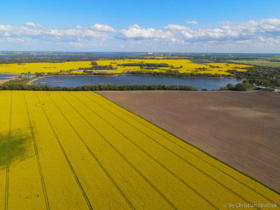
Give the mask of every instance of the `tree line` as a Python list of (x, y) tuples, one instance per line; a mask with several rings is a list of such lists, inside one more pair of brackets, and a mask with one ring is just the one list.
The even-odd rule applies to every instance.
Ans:
[(42, 85), (36, 85), (14, 84), (3, 84), (1, 85), (0, 86), (0, 90), (23, 90), (44, 91), (92, 91), (113, 90), (119, 90), (123, 91), (128, 90), (177, 90), (192, 91), (196, 90), (196, 89), (190, 86), (180, 85), (125, 85), (107, 84), (103, 84), (89, 85), (74, 87), (65, 87)]
[(230, 83), (228, 83), (226, 87), (221, 88), (221, 90), (226, 90), (241, 91), (245, 91), (251, 88), (252, 88), (248, 82), (249, 81), (244, 81), (243, 83), (239, 83), (235, 85), (233, 85)]
[(256, 66), (252, 68), (250, 68), (247, 72), (243, 72), (231, 71), (229, 72), (234, 74), (236, 78), (246, 78), (249, 84), (253, 85), (271, 87), (279, 87), (280, 85), (280, 68), (270, 67), (266, 67)]
[(126, 74), (133, 75), (153, 76), (167, 76), (171, 77), (186, 78), (214, 78), (229, 77), (233, 77), (229, 75), (207, 74), (193, 73), (181, 73), (177, 71), (168, 70), (165, 72), (161, 72), (143, 71), (136, 71), (126, 72)]

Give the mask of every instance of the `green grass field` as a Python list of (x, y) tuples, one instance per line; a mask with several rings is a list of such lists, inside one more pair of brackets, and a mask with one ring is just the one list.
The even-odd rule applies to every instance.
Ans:
[(252, 65), (262, 66), (275, 67), (280, 67), (280, 62), (275, 62), (260, 60), (230, 60), (230, 62), (243, 64)]

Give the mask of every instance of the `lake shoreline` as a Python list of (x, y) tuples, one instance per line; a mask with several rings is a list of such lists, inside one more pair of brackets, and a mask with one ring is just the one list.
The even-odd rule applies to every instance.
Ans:
[[(58, 75), (52, 75), (39, 77), (31, 80), (26, 84), (31, 85), (45, 85), (67, 87), (72, 87), (83, 86), (89, 84), (102, 84), (133, 85), (184, 85), (191, 86), (197, 89), (218, 90), (222, 87), (224, 87), (229, 83), (234, 83), (234, 85), (243, 81), (242, 79), (223, 77), (225, 78), (186, 78), (162, 76), (138, 75), (121, 74), (119, 75)], [(58, 82), (60, 83), (58, 86)], [(95, 78), (97, 79), (90, 79)]]
[[(133, 74), (128, 74), (124, 73), (124, 74), (101, 75), (95, 74), (97, 75), (84, 75), (76, 74), (78, 75), (73, 74), (69, 75), (54, 75), (42, 76), (33, 80), (30, 80), (33, 82), (37, 80), (42, 78), (53, 77), (86, 77), (90, 76), (97, 77), (115, 77), (124, 75), (131, 76), (136, 76), (153, 77), (168, 77), (172, 78), (187, 79), (221, 79), (226, 79), (224, 78), (233, 79), (238, 79), (234, 77), (181, 77), (165, 75), (157, 75)], [(29, 82), (28, 83), (29, 85)]]
[[(1, 85), (9, 81), (14, 80), (19, 76), (11, 76), (9, 77), (8, 77), (2, 80), (0, 80), (0, 85)], [(10, 73), (1, 73), (3, 76), (5, 74), (10, 75)]]
[(46, 76), (42, 76), (31, 80), (26, 84), (29, 85), (37, 85), (32, 83), (38, 80), (43, 78), (54, 77), (86, 77), (90, 76), (99, 77), (115, 77), (120, 75), (53, 75), (49, 76), (50, 75)]
[(35, 85), (33, 84), (32, 83), (40, 79), (50, 77), (48, 76), (42, 76), (31, 80), (27, 82), (27, 85)]

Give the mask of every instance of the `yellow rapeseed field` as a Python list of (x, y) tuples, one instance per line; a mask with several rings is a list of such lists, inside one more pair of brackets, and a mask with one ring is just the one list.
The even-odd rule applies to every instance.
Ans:
[(280, 204), (280, 196), (263, 185), (242, 174), (154, 125), (135, 115), (93, 92), (0, 91), (0, 209), (8, 210), (37, 209), (80, 209), (189, 209), (227, 209), (229, 204)]
[[(244, 71), (253, 66), (245, 65), (234, 64), (222, 63), (215, 63), (201, 64), (193, 63), (189, 60), (185, 59), (175, 59), (163, 57), (154, 57), (152, 60), (152, 57), (148, 57), (145, 59), (131, 59), (109, 60), (100, 60), (96, 63), (101, 66), (111, 65), (116, 69), (112, 70), (103, 70), (98, 72), (115, 73), (124, 73), (128, 71), (149, 71), (156, 72), (177, 71), (180, 73), (189, 73), (206, 74), (229, 75), (233, 75), (227, 71), (231, 70), (240, 71)], [(120, 66), (123, 64), (132, 64), (135, 63), (158, 63), (156, 64), (164, 63), (169, 65), (171, 67), (161, 67), (153, 68), (149, 70), (145, 69), (142, 69), (138, 66)]]
[(13, 73), (18, 74), (31, 72), (29, 73), (56, 73), (62, 71), (77, 70), (80, 68), (90, 68), (91, 66), (91, 62), (89, 61), (75, 61), (77, 62), (72, 62), (52, 63), (32, 63), (12, 64), (0, 64), (0, 73)]
[[(142, 59), (118, 59), (114, 60), (106, 59), (101, 59), (95, 62), (100, 66), (108, 66), (110, 65), (115, 69), (111, 70), (95, 70), (95, 72), (104, 73), (118, 74), (125, 73), (129, 71), (143, 71), (158, 72), (175, 71), (181, 73), (211, 74), (224, 75), (232, 75), (228, 70), (243, 71), (247, 71), (247, 67), (248, 68), (253, 66), (239, 64), (217, 63), (200, 64), (194, 63), (189, 60), (184, 58), (170, 57), (151, 57), (153, 56)], [(83, 70), (78, 69), (84, 69), (93, 67), (90, 61), (77, 61), (75, 62), (51, 63), (34, 63), (12, 64), (0, 64), (0, 73), (14, 73), (18, 74), (25, 73), (49, 73), (72, 74), (83, 74)], [(148, 69), (142, 68), (138, 65), (132, 66), (121, 66), (124, 64), (138, 64), (151, 63), (157, 64), (164, 63), (169, 65), (169, 67), (160, 67)]]

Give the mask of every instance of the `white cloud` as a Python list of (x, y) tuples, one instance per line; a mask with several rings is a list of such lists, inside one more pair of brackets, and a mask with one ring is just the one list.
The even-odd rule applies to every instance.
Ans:
[(224, 22), (220, 27), (214, 28), (199, 28), (196, 30), (191, 29), (187, 30), (184, 29), (180, 30), (180, 34), (184, 37), (185, 41), (190, 42), (201, 42), (210, 41), (219, 42), (224, 41), (239, 42), (242, 40), (248, 40), (255, 41), (262, 37), (262, 39), (268, 39), (273, 37), (275, 39), (280, 39), (280, 19), (264, 19), (259, 21), (252, 20), (242, 23)]
[(163, 27), (164, 29), (174, 31), (187, 31), (191, 29), (189, 28), (184, 26), (178, 25), (174, 25), (170, 24), (168, 25)]
[(115, 30), (111, 27), (107, 25), (99, 24), (95, 24), (91, 26), (91, 29), (95, 31), (104, 32), (114, 32)]
[(280, 25), (280, 19), (272, 18), (268, 19), (264, 19), (260, 21), (262, 24), (267, 24), (276, 25)]
[(190, 21), (185, 21), (185, 23), (193, 25), (195, 25), (199, 24), (199, 22), (194, 20)]
[(185, 31), (182, 31), (181, 34), (187, 39), (192, 39), (194, 37), (193, 33)]
[(43, 26), (39, 24), (31, 22), (26, 22), (25, 25), (26, 26), (37, 28), (43, 28)]
[(8, 47), (14, 43), (24, 43), (26, 40), (29, 43), (65, 43), (65, 45), (82, 47), (89, 46), (93, 43), (102, 43), (108, 46), (112, 45), (125, 47), (134, 46), (132, 48), (145, 50), (149, 46), (153, 49), (159, 48), (160, 49), (165, 47), (166, 51), (170, 46), (170, 50), (183, 49), (183, 46), (199, 46), (203, 47), (207, 46), (221, 46), (234, 48), (234, 46), (247, 47), (265, 46), (280, 50), (280, 19), (270, 18), (271, 19), (254, 20), (238, 23), (227, 21), (216, 27), (200, 27), (192, 28), (187, 26), (171, 24), (157, 28), (149, 28), (141, 27), (136, 24), (129, 27), (117, 30), (108, 25), (99, 24), (95, 24), (91, 26), (76, 26), (66, 29), (46, 28), (37, 23), (27, 22), (22, 26), (0, 25), (0, 33), (1, 43), (6, 42)]
[(120, 33), (122, 38), (131, 39), (167, 39), (172, 38), (172, 33), (168, 31), (166, 32), (152, 28), (143, 28), (135, 24), (131, 26), (127, 29), (120, 30)]
[[(59, 41), (71, 42), (84, 40), (100, 38), (101, 39), (105, 39), (109, 37), (106, 33), (106, 32), (102, 32), (101, 29), (99, 31), (88, 28), (79, 27), (75, 27), (71, 29), (66, 29), (62, 30), (56, 29), (49, 29), (41, 27), (39, 27), (35, 28), (35, 24), (34, 26), (30, 21), (29, 24), (24, 24), (29, 26), (25, 27), (27, 26), (18, 27), (7, 25), (0, 25), (0, 36), (9, 37), (15, 37), (22, 38), (26, 37), (40, 40)], [(111, 28), (108, 25), (103, 31), (107, 28), (107, 31)], [(37, 26), (42, 26), (39, 24), (37, 24)]]
[(105, 35), (103, 33), (99, 33), (95, 31), (91, 30), (86, 30), (82, 32), (81, 36), (88, 37), (96, 38), (99, 37), (101, 38)]

